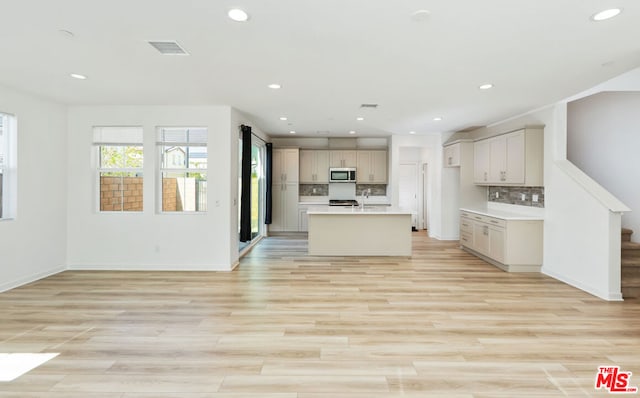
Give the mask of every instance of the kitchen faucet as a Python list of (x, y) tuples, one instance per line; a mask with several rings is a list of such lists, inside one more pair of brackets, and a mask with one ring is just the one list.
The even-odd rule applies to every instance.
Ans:
[(365, 204), (365, 196), (368, 200), (369, 197), (370, 189), (366, 189), (362, 191), (361, 205), (361, 209), (364, 210)]

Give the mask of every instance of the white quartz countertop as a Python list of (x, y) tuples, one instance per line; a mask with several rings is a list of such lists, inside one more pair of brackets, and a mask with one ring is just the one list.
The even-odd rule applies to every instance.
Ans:
[(507, 220), (544, 220), (544, 214), (540, 213), (530, 212), (520, 212), (509, 210), (487, 207), (468, 207), (466, 208), (460, 208), (460, 210), (481, 215), (502, 219)]
[(315, 207), (308, 209), (307, 214), (310, 215), (411, 215), (411, 211), (402, 210), (396, 207), (390, 206), (367, 206), (363, 209), (359, 207), (327, 206), (322, 207)]
[[(315, 197), (305, 196), (301, 196), (299, 201), (299, 205), (316, 206), (329, 205), (329, 197), (325, 196)], [(389, 198), (385, 197), (370, 197), (365, 199), (365, 205), (386, 206), (390, 206)], [(359, 196), (354, 198), (356, 200), (360, 203), (363, 199)]]

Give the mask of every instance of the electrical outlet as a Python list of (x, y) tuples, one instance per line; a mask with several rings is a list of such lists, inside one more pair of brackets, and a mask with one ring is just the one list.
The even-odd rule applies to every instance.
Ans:
[(371, 194), (371, 189), (369, 188), (367, 188), (367, 194)]
[(495, 192), (495, 198), (498, 199), (499, 197), (499, 192)]
[(526, 201), (526, 194), (521, 194), (521, 199), (522, 201)]
[(537, 194), (533, 194), (532, 197), (532, 201), (534, 202), (538, 202), (539, 196)]
[(316, 194), (316, 190), (317, 192), (316, 188), (313, 188), (312, 190), (313, 194)]

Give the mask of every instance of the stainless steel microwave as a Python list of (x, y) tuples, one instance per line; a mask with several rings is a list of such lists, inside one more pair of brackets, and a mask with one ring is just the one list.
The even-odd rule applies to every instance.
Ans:
[(346, 183), (351, 182), (356, 183), (356, 168), (329, 168), (329, 182), (334, 183)]

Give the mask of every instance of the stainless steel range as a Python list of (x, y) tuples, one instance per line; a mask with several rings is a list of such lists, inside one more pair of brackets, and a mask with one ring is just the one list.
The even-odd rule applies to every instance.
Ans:
[(350, 199), (330, 199), (329, 202), (329, 206), (358, 206), (359, 204), (356, 200)]

